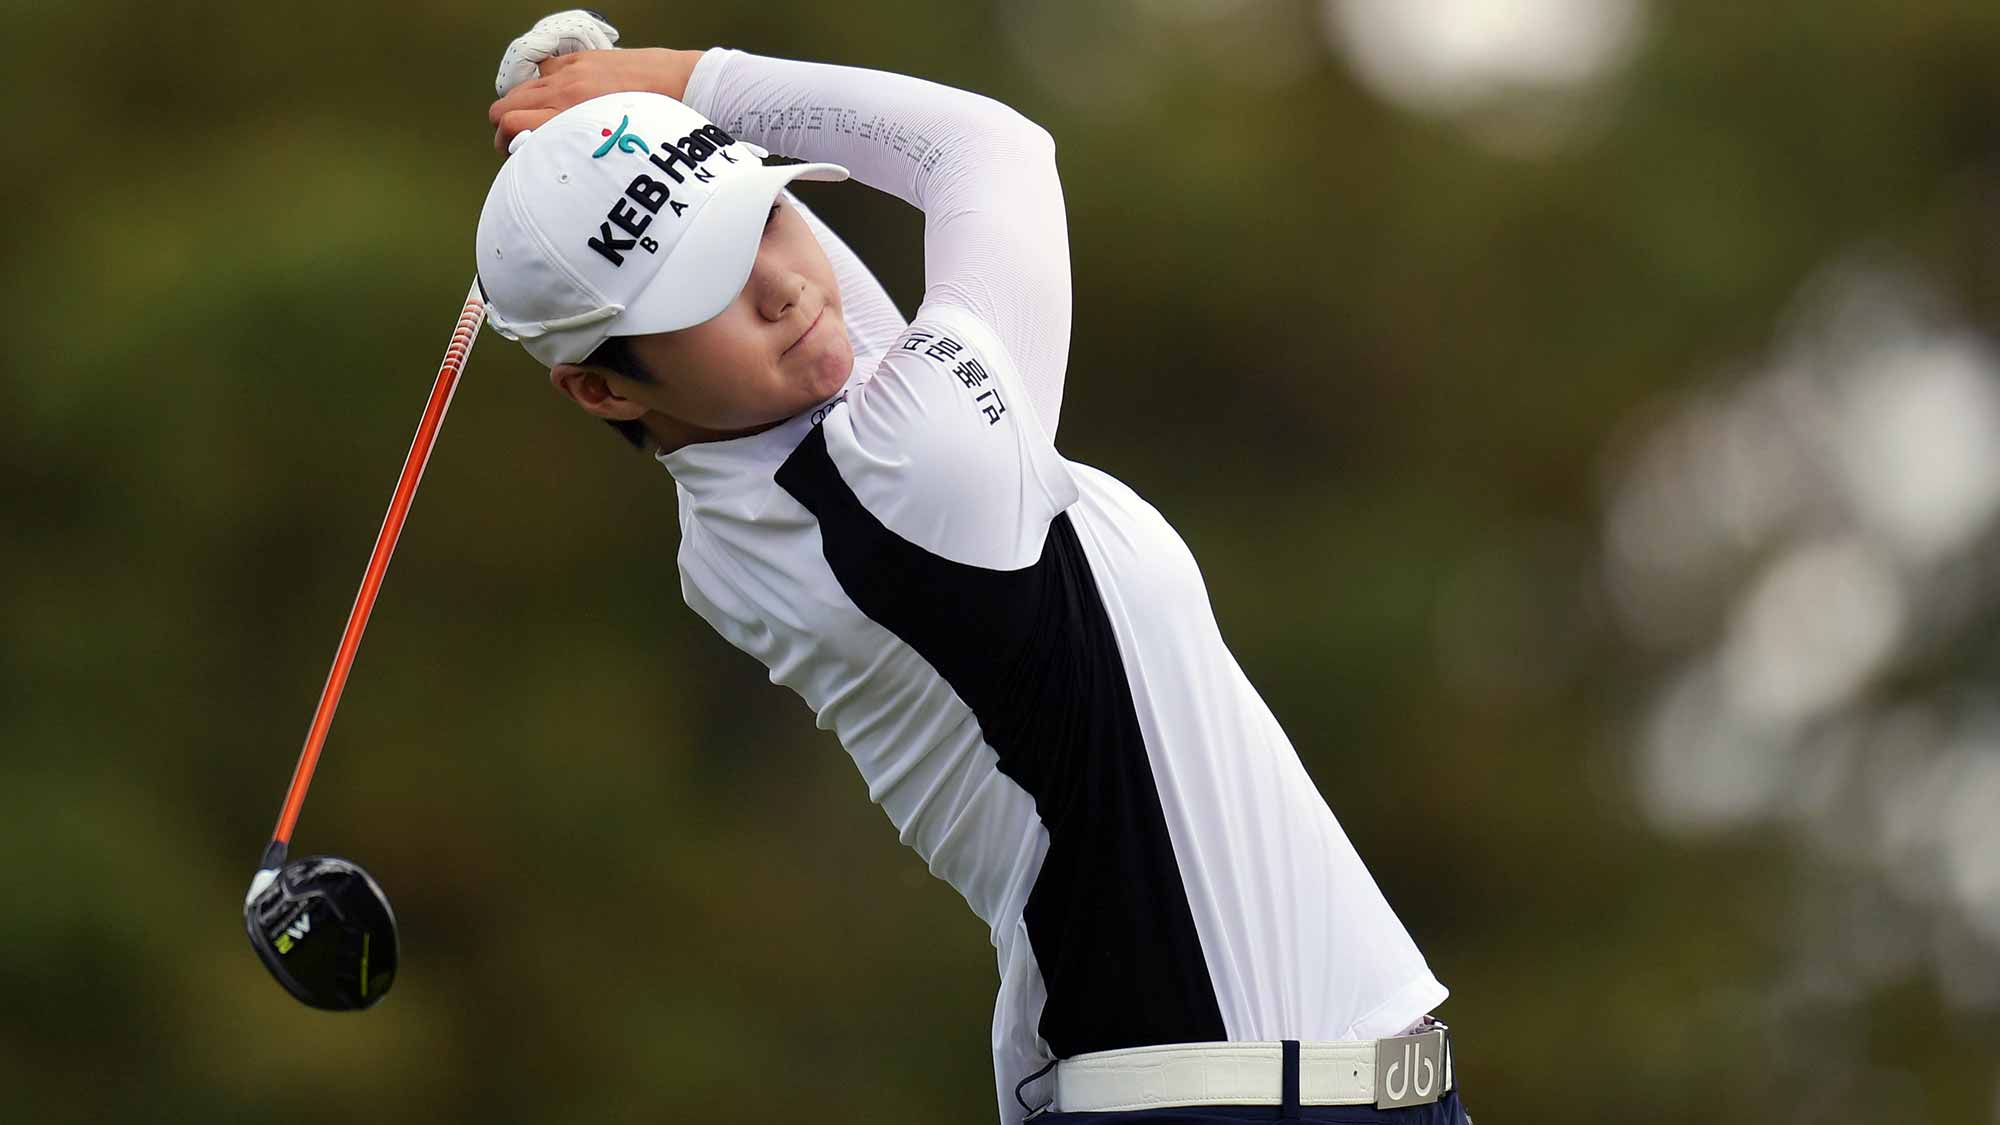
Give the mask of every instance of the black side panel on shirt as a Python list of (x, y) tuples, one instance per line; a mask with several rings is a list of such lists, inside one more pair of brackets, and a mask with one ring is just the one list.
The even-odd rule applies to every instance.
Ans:
[(1090, 568), (1067, 512), (1052, 521), (1039, 562), (1017, 571), (988, 570), (940, 558), (895, 535), (862, 506), (831, 461), (822, 429), (814, 427), (776, 474), (776, 482), (817, 518), (831, 571), (858, 608), (924, 657), (972, 709), (1005, 774), (1030, 794), (1049, 835), (1049, 850), (1025, 908), (1025, 924), (1049, 994), (1038, 1030), (1057, 1057), (1149, 1044), (1224, 1040), (1226, 1034), (1170, 840), (1117, 643)]

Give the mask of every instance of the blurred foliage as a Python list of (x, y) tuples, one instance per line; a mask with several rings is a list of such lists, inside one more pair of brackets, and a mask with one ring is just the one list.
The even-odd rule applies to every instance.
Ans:
[[(527, 355), (489, 334), (470, 364), (355, 670), (294, 850), (350, 854), (382, 879), (401, 915), (406, 966), (395, 995), (363, 1017), (309, 1013), (270, 982), (245, 946), (237, 913), (470, 267), (471, 228), (496, 162), (483, 116), (497, 53), (545, 4), (7, 5), (18, 43), (0, 300), (20, 327), (0, 390), (0, 794), (1, 1075), (8, 1121), (342, 1121), (989, 1120), (992, 957), (980, 923), (897, 842), (830, 735), (680, 604), (671, 480), (555, 399)], [(1790, 954), (1792, 891), (1824, 873), (1771, 830), (1686, 842), (1647, 826), (1621, 744), (1648, 662), (1606, 627), (1590, 573), (1605, 445), (1648, 403), (1761, 345), (1800, 279), (1844, 245), (1878, 241), (1923, 264), (1988, 334), (2000, 325), (2000, 8), (1985, 0), (1900, 4), (1656, 3), (1644, 44), (1565, 145), (1511, 154), (1374, 98), (1324, 45), (1318, 4), (1281, 2), (775, 3), (614, 11), (630, 45), (728, 46), (914, 73), (1007, 100), (1055, 133), (1069, 207), (1078, 309), (1061, 447), (1128, 480), (1175, 521), (1202, 562), (1224, 631), (1452, 996), (1469, 1105), (1497, 1121), (1973, 1121), (1996, 1114), (1996, 1014), (1951, 1007), (1916, 973), (1815, 1013), (1805, 1041), (1856, 1044), (1837, 1073), (1771, 1059), (1797, 1030), (1762, 1000)], [(918, 220), (900, 203), (847, 184), (801, 192), (866, 254), (907, 312), (922, 291)], [(1313, 40), (1305, 65), (1266, 74), (1261, 35)], [(1471, 605), (1470, 635), (1440, 644), (1440, 606)]]

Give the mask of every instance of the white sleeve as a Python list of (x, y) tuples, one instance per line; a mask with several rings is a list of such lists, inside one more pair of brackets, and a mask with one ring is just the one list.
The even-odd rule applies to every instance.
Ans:
[(735, 136), (784, 155), (843, 164), (861, 182), (909, 202), (925, 214), (925, 298), (917, 319), (933, 306), (965, 310), (988, 325), (1011, 356), (1025, 396), (1046, 434), (1054, 435), (1059, 418), (1071, 326), (1071, 287), (1065, 212), (1050, 134), (1010, 108), (987, 97), (918, 79), (874, 70), (773, 59), (718, 47), (705, 53), (691, 74), (684, 100)]

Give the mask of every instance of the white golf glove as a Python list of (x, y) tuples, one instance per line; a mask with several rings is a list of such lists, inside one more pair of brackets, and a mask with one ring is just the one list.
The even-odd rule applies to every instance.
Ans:
[(528, 32), (513, 40), (505, 50), (495, 80), (496, 95), (504, 96), (516, 85), (539, 76), (539, 64), (548, 58), (583, 51), (615, 48), (620, 33), (600, 15), (585, 9), (572, 9), (547, 16), (537, 22)]

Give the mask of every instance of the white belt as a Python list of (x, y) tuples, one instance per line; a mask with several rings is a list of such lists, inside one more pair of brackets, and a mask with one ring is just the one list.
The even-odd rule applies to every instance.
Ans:
[[(1149, 1046), (1077, 1055), (1056, 1063), (1053, 1109), (1059, 1112), (1107, 1112), (1204, 1105), (1279, 1105), (1283, 1103), (1283, 1045), (1279, 1042), (1220, 1042)], [(1301, 1043), (1297, 1098), (1301, 1105), (1340, 1105), (1429, 1103), (1454, 1086), (1449, 1049), (1443, 1047), (1442, 1024), (1430, 1034), (1378, 1040)], [(1439, 1048), (1421, 1051), (1410, 1042), (1421, 1039), (1428, 1048), (1434, 1036)]]

